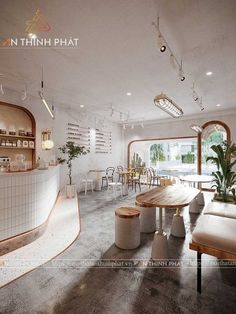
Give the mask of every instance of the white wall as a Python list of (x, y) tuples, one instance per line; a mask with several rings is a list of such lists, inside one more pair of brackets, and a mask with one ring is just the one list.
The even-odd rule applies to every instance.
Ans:
[[(36, 122), (36, 158), (40, 157), (46, 161), (49, 161), (54, 158), (59, 156), (57, 148), (66, 143), (66, 125), (68, 122), (72, 122), (76, 123), (80, 120), (79, 124), (83, 126), (89, 126), (94, 134), (93, 130), (97, 127), (97, 124), (93, 121), (88, 122), (87, 118), (79, 116), (79, 113), (74, 112), (70, 113), (66, 110), (55, 105), (56, 109), (56, 116), (55, 120), (52, 119), (43, 105), (40, 99), (35, 97), (29, 97), (24, 102), (19, 98), (19, 93), (5, 89), (5, 95), (0, 95), (0, 101), (19, 105), (25, 107), (31, 111), (35, 118)], [(94, 149), (94, 135), (91, 136), (91, 153), (85, 156), (81, 156), (73, 162), (73, 181), (79, 186), (80, 179), (91, 169), (105, 169), (109, 166), (113, 166), (122, 165), (123, 159), (123, 144), (121, 127), (115, 124), (111, 124), (107, 126), (107, 130), (112, 131), (112, 154), (95, 154)], [(55, 143), (54, 149), (47, 151), (43, 151), (41, 147), (41, 131), (46, 128), (52, 129), (53, 134), (52, 136)], [(67, 170), (64, 164), (61, 168), (60, 183), (61, 187), (65, 185), (67, 181)]]
[(125, 159), (125, 163), (127, 166), (127, 149), (129, 142), (134, 141), (132, 140), (146, 139), (167, 138), (176, 137), (195, 136), (196, 134), (189, 126), (193, 124), (202, 125), (208, 121), (219, 120), (226, 123), (229, 127), (231, 131), (231, 140), (236, 143), (236, 111), (231, 112), (215, 114), (202, 114), (202, 117), (194, 118), (182, 118), (179, 120), (174, 119), (153, 124), (145, 125), (145, 128), (137, 127), (133, 129), (129, 128), (125, 130), (124, 141), (125, 149), (124, 147)]

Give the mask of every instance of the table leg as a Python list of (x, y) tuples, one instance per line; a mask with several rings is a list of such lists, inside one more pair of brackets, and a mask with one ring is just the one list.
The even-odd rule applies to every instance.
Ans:
[(122, 191), (123, 196), (129, 195), (128, 194), (128, 189), (127, 180), (127, 176), (125, 173), (124, 178), (124, 183), (122, 189), (123, 193)]
[(163, 232), (162, 219), (162, 208), (159, 208), (159, 226), (158, 231), (155, 232), (154, 239), (152, 247), (152, 251), (151, 255), (152, 259), (156, 260), (157, 259), (168, 259), (168, 245), (167, 236), (165, 232)]
[(202, 191), (198, 194), (197, 199), (198, 204), (200, 207), (204, 207), (205, 203), (204, 196), (202, 192)]
[(186, 233), (185, 228), (183, 217), (180, 214), (180, 208), (178, 208), (177, 207), (176, 212), (173, 217), (171, 229), (171, 235), (175, 236), (176, 237), (185, 237)]

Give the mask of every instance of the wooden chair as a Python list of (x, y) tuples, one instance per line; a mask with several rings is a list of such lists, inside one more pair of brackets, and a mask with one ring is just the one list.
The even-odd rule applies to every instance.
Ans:
[(124, 175), (122, 173), (124, 170), (123, 166), (117, 166), (117, 170), (119, 177), (118, 178), (118, 182), (121, 182), (123, 185), (124, 181)]
[(131, 184), (132, 188), (132, 191), (134, 186), (135, 190), (136, 193), (136, 186), (138, 185), (141, 193), (141, 179), (140, 181), (141, 172), (139, 168), (136, 168), (131, 170), (131, 173), (128, 179), (128, 188)]
[(114, 173), (115, 171), (115, 167), (108, 167), (106, 170), (106, 175), (102, 177), (102, 189), (104, 186), (104, 182), (106, 182), (105, 188), (106, 187), (108, 186), (108, 182), (113, 182)]
[(154, 169), (155, 168), (150, 167), (149, 170), (150, 168), (151, 178), (149, 188), (152, 184), (153, 186), (155, 185), (157, 186), (159, 182), (159, 180), (158, 182), (159, 177), (156, 173)]

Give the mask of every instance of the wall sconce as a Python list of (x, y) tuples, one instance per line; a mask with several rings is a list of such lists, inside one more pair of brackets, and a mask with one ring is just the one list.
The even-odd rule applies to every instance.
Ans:
[(190, 128), (197, 133), (202, 133), (203, 130), (201, 126), (197, 125), (191, 125)]
[(42, 149), (45, 150), (49, 150), (53, 148), (54, 147), (54, 143), (51, 138), (52, 134), (52, 131), (48, 129), (44, 129), (46, 130), (42, 130), (42, 137), (41, 135), (42, 141)]

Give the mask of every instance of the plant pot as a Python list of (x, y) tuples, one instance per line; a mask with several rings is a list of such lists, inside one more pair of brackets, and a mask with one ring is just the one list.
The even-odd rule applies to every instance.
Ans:
[(76, 185), (74, 184), (70, 184), (72, 185), (67, 184), (66, 187), (66, 197), (69, 198), (74, 198), (76, 194)]

